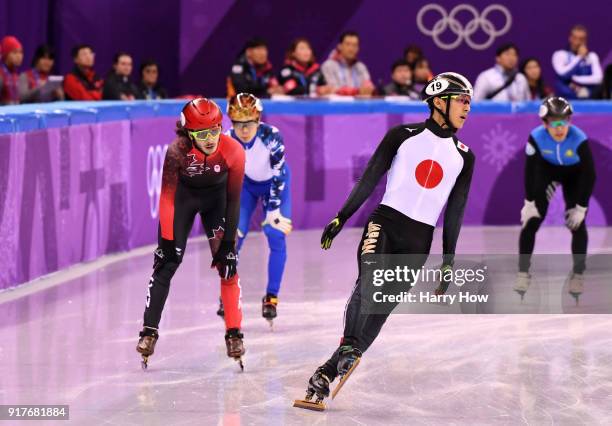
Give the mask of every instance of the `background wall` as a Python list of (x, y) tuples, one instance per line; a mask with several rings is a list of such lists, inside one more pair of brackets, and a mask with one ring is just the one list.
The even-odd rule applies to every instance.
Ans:
[[(121, 49), (133, 53), (136, 64), (148, 56), (156, 57), (162, 65), (164, 84), (174, 93), (198, 93), (210, 96), (223, 96), (225, 92), (225, 77), (245, 40), (255, 35), (264, 36), (270, 42), (270, 58), (277, 70), (282, 63), (284, 52), (291, 39), (301, 35), (310, 38), (318, 58), (323, 61), (337, 42), (338, 35), (348, 28), (361, 33), (361, 57), (369, 67), (375, 80), (387, 80), (391, 63), (400, 56), (406, 43), (415, 43), (422, 46), (435, 72), (452, 70), (461, 72), (474, 79), (480, 71), (493, 65), (495, 47), (504, 42), (513, 41), (520, 47), (522, 57), (535, 56), (541, 59), (547, 79), (552, 82), (550, 59), (553, 51), (565, 45), (569, 28), (576, 23), (582, 23), (590, 29), (589, 47), (598, 53), (604, 62), (612, 62), (612, 33), (607, 22), (608, 0), (592, 0), (583, 7), (553, 0), (515, 1), (473, 0), (469, 2), (481, 15), (488, 5), (503, 4), (513, 17), (509, 32), (496, 38), (489, 48), (475, 51), (464, 41), (454, 50), (444, 50), (437, 46), (431, 37), (422, 33), (415, 22), (420, 9), (433, 2), (426, 0), (350, 0), (329, 1), (310, 0), (307, 4), (280, 0), (239, 1), (235, 0), (182, 0), (178, 1), (108, 0), (103, 2), (94, 0), (0, 0), (0, 35), (15, 33), (25, 44), (27, 64), (37, 44), (47, 40), (58, 48), (58, 71), (64, 73), (71, 68), (70, 48), (75, 44), (85, 42), (94, 45), (97, 55), (97, 71), (103, 75), (108, 71), (114, 53)], [(504, 26), (504, 16), (497, 10), (486, 16), (498, 30)], [(432, 11), (424, 15), (424, 25), (431, 29), (441, 16)], [(449, 13), (463, 2), (443, 0), (435, 3)], [(454, 17), (465, 26), (473, 17), (465, 8)], [(488, 37), (479, 29), (470, 38), (476, 43), (484, 43)], [(451, 42), (457, 37), (447, 29), (440, 37), (443, 42)]]

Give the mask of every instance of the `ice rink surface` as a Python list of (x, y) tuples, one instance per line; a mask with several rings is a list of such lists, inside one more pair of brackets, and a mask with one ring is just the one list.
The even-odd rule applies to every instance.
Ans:
[[(260, 314), (261, 300), (265, 290), (267, 251), (264, 235), (251, 233), (242, 251), (239, 269), (243, 294), (245, 347), (245, 373), (225, 355), (224, 326), (216, 314), (220, 280), (208, 267), (211, 261), (207, 243), (200, 239), (189, 243), (185, 259), (174, 279), (160, 328), (160, 339), (147, 371), (141, 371), (139, 354), (135, 352), (152, 261), (151, 251), (120, 255), (62, 272), (16, 290), (0, 293), (0, 404), (69, 404), (71, 423), (119, 425), (217, 425), (346, 424), (475, 425), (506, 424), (545, 425), (612, 424), (612, 316), (596, 315), (392, 315), (346, 386), (324, 413), (292, 408), (292, 400), (303, 398), (308, 378), (336, 347), (342, 334), (343, 309), (356, 277), (356, 248), (361, 230), (349, 228), (339, 235), (329, 253), (318, 249), (319, 231), (297, 231), (289, 236), (289, 258), (273, 332)], [(518, 228), (463, 228), (457, 253), (515, 253), (517, 246)], [(542, 228), (535, 251), (555, 253), (569, 251), (569, 232), (562, 228)], [(612, 252), (612, 228), (590, 228), (590, 252)], [(440, 253), (441, 235), (437, 231), (433, 251)]]

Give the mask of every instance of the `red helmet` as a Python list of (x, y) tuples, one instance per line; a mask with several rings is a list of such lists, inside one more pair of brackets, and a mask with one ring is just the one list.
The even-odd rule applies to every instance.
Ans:
[(222, 119), (222, 114), (221, 110), (217, 104), (211, 100), (204, 98), (196, 98), (185, 105), (181, 113), (181, 123), (184, 128), (190, 130), (198, 130), (212, 128), (221, 125)]

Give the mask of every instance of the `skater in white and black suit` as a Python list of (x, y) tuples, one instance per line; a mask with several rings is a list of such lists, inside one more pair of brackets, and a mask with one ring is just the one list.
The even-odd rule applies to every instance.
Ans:
[[(421, 94), (431, 111), (430, 118), (421, 123), (400, 125), (389, 130), (371, 158), (362, 177), (353, 189), (343, 207), (324, 230), (321, 242), (323, 249), (329, 249), (333, 240), (346, 222), (368, 198), (384, 174), (388, 171), (386, 190), (382, 201), (368, 219), (358, 250), (358, 265), (362, 255), (370, 253), (391, 254), (417, 254), (419, 259), (415, 268), (421, 267), (430, 251), (435, 224), (445, 204), (443, 239), (443, 271), (452, 268), (456, 245), (460, 230), (471, 181), (475, 157), (471, 150), (454, 135), (463, 126), (469, 113), (473, 88), (469, 81), (460, 74), (447, 72), (437, 75), (426, 85)], [(346, 374), (376, 338), (389, 314), (361, 313), (361, 286), (358, 278), (346, 308), (344, 334), (340, 346), (326, 363), (317, 369), (309, 381), (307, 401), (316, 393), (318, 403), (329, 394), (329, 385), (337, 376)]]

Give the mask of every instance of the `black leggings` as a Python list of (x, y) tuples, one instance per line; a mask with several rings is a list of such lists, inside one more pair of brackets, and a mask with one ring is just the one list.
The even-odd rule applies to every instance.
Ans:
[[(144, 318), (144, 327), (158, 329), (163, 309), (169, 293), (170, 282), (179, 266), (185, 251), (187, 240), (192, 228), (196, 215), (200, 214), (203, 226), (208, 237), (213, 255), (217, 251), (224, 232), (226, 204), (226, 189), (225, 185), (215, 188), (195, 189), (179, 184), (175, 195), (173, 228), (176, 247), (182, 250), (179, 262), (168, 262), (155, 269), (149, 281)], [(158, 232), (159, 245), (161, 243), (161, 227)]]
[[(543, 189), (537, 192), (535, 198), (535, 203), (541, 218), (534, 218), (530, 219), (520, 233), (519, 246), (519, 271), (524, 272), (528, 272), (531, 265), (531, 257), (534, 250), (536, 234), (546, 216), (550, 200), (547, 194), (547, 188), (551, 199), (554, 192), (550, 190), (553, 182), (549, 181)], [(584, 272), (586, 265), (586, 257), (588, 241), (588, 234), (585, 221), (583, 221), (577, 229), (571, 232), (572, 236), (571, 249), (573, 257), (573, 272), (579, 274)], [(578, 186), (578, 179), (573, 182), (563, 183), (562, 186), (566, 210), (575, 207), (577, 196), (580, 190)]]
[[(377, 208), (369, 218), (364, 230), (357, 252), (359, 275), (345, 309), (344, 324), (344, 335), (341, 344), (351, 345), (363, 352), (367, 350), (376, 338), (387, 319), (389, 314), (367, 314), (361, 312), (361, 302), (362, 298), (360, 277), (361, 261), (362, 254), (372, 253), (381, 254), (406, 254), (419, 255), (412, 267), (418, 270), (425, 262), (431, 248), (434, 227), (414, 220), (391, 208), (381, 204)], [(328, 378), (333, 379), (337, 374), (336, 368), (338, 361), (339, 347), (324, 365)]]

